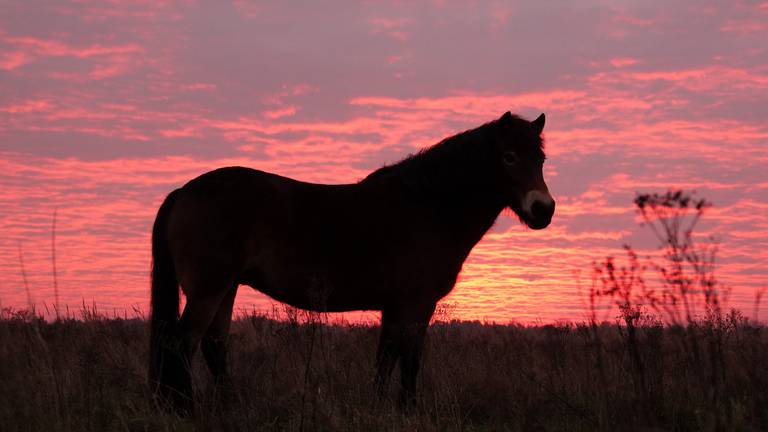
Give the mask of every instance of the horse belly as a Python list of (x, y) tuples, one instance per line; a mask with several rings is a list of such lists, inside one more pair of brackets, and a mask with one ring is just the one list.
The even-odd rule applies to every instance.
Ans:
[(248, 285), (274, 299), (298, 308), (315, 311), (332, 312), (337, 312), (359, 310), (381, 310), (380, 296), (374, 292), (362, 286), (351, 285), (343, 281), (339, 281), (320, 272), (305, 271), (297, 270), (302, 267), (289, 267), (286, 272), (252, 270), (246, 273), (241, 283)]

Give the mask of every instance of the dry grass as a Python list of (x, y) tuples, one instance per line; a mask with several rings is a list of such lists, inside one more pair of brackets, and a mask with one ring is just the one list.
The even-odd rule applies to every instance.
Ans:
[(230, 355), (231, 385), (215, 392), (199, 355), (194, 368), (199, 409), (192, 419), (182, 419), (163, 413), (152, 403), (145, 381), (148, 327), (144, 320), (106, 319), (90, 313), (82, 320), (65, 319), (50, 323), (6, 310), (0, 321), (0, 423), (3, 431), (212, 430), (412, 430), (427, 431), (480, 430), (559, 431), (630, 430), (768, 430), (768, 334), (763, 326), (754, 326), (737, 314), (688, 326), (665, 326), (644, 316), (637, 323), (633, 349), (629, 349), (625, 325), (554, 325), (533, 327), (462, 322), (436, 323), (430, 326), (418, 408), (404, 416), (389, 399), (378, 404), (372, 390), (373, 362), (379, 328), (360, 325), (329, 325), (297, 315), (285, 322), (258, 315), (243, 317), (234, 322)]
[[(32, 312), (0, 310), (0, 431), (153, 431), (157, 430), (420, 431), (663, 431), (768, 431), (768, 330), (725, 308), (726, 289), (715, 278), (716, 244), (694, 242), (693, 229), (710, 203), (681, 191), (637, 195), (634, 205), (661, 244), (660, 258), (641, 258), (627, 245), (625, 260), (609, 257), (593, 264), (586, 323), (537, 326), (501, 325), (454, 321), (434, 323), (429, 329), (418, 402), (413, 411), (403, 414), (393, 402), (398, 377), (393, 377), (390, 398), (380, 401), (374, 395), (372, 381), (378, 328), (365, 325), (329, 325), (325, 316), (288, 309), (277, 320), (275, 314), (243, 316), (233, 323), (229, 359), (231, 383), (215, 388), (199, 356), (192, 368), (198, 407), (193, 417), (181, 419), (156, 407), (146, 383), (148, 324), (145, 320), (101, 316), (94, 308), (83, 307), (78, 319), (69, 318), (70, 312), (55, 309), (56, 322), (46, 322)], [(613, 323), (600, 323), (599, 311), (618, 314)], [(756, 293), (754, 317), (757, 313), (764, 289)], [(647, 282), (646, 268), (656, 274), (656, 282)], [(25, 277), (22, 249), (19, 245), (20, 268)], [(451, 312), (439, 309), (444, 320)], [(52, 235), (52, 251), (55, 257), (55, 239)]]

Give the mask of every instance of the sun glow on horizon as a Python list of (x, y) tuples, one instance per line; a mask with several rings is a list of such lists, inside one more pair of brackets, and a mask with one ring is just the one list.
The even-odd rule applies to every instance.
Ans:
[[(656, 245), (631, 204), (637, 192), (662, 192), (674, 187), (695, 191), (714, 203), (697, 232), (719, 240), (718, 278), (732, 289), (730, 304), (751, 315), (756, 291), (768, 287), (768, 111), (768, 67), (766, 47), (768, 7), (743, 1), (704, 8), (691, 1), (651, 8), (588, 2), (564, 6), (519, 2), (508, 10), (451, 1), (430, 5), (378, 2), (353, 8), (313, 5), (263, 4), (256, 11), (241, 4), (46, 1), (34, 5), (18, 1), (0, 7), (0, 76), (5, 84), (0, 102), (0, 306), (26, 307), (28, 291), (36, 305), (53, 304), (51, 229), (53, 213), (57, 211), (56, 261), (61, 303), (76, 308), (83, 303), (99, 305), (102, 310), (148, 308), (151, 230), (156, 210), (167, 193), (200, 174), (222, 166), (243, 165), (311, 182), (346, 183), (360, 180), (375, 169), (461, 131), (481, 125), (509, 110), (532, 120), (540, 112), (547, 113), (545, 178), (558, 205), (552, 225), (544, 231), (530, 231), (506, 212), (470, 255), (455, 289), (444, 301), (457, 319), (534, 322), (584, 318), (585, 312), (576, 273), (588, 271), (593, 261), (622, 254), (621, 244), (630, 243), (644, 253), (654, 253)], [(271, 300), (242, 286), (236, 308), (271, 311)]]

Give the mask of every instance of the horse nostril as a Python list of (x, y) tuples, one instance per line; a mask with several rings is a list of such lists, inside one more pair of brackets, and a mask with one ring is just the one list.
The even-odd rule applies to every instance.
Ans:
[(547, 219), (551, 218), (554, 212), (555, 203), (551, 200), (548, 204), (542, 201), (535, 201), (531, 207), (531, 212), (535, 219)]

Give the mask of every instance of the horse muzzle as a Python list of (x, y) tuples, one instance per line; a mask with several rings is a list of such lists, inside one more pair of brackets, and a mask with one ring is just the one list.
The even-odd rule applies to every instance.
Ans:
[(546, 228), (551, 222), (555, 209), (555, 202), (549, 194), (545, 194), (538, 191), (534, 191), (527, 194), (524, 205), (523, 215), (522, 219), (530, 229), (538, 230)]

